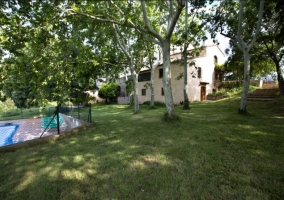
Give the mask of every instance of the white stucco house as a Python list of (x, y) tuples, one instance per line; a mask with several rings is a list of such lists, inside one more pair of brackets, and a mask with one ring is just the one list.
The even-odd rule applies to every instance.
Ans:
[[(188, 66), (188, 84), (187, 88), (188, 92), (188, 97), (190, 101), (199, 101), (206, 100), (206, 95), (212, 92), (217, 89), (216, 86), (217, 81), (222, 81), (223, 77), (222, 72), (216, 69), (215, 68), (215, 63), (222, 64), (225, 62), (226, 58), (224, 52), (215, 43), (210, 45), (206, 45), (198, 57), (188, 60), (188, 63), (195, 60), (195, 67), (191, 66)], [(184, 100), (183, 95), (183, 78), (178, 80), (176, 79), (183, 71), (183, 66), (175, 62), (171, 63), (171, 81), (173, 98), (175, 104), (180, 104)], [(146, 89), (144, 84), (150, 83), (150, 69), (145, 69), (140, 71), (138, 79), (138, 92), (139, 104), (150, 100), (150, 88)], [(165, 102), (163, 91), (163, 85), (162, 81), (163, 73), (163, 68), (162, 63), (155, 69), (154, 76), (154, 85), (155, 101)], [(119, 97), (118, 103), (127, 103), (127, 94), (125, 90), (125, 82), (124, 84), (125, 77), (121, 77), (121, 78), (118, 82), (121, 88), (121, 94), (125, 97)], [(171, 52), (171, 60), (174, 61), (181, 59), (181, 51)], [(193, 78), (192, 74), (197, 75)], [(121, 102), (121, 98), (125, 99)]]

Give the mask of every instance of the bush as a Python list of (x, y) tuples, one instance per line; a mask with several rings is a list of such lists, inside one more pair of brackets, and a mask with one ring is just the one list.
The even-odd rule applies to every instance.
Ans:
[(207, 100), (217, 100), (227, 98), (230, 96), (226, 94), (224, 94), (220, 92), (219, 93), (215, 92), (215, 93), (208, 94), (207, 96)]
[(7, 111), (9, 112), (4, 112), (2, 115), (2, 117), (11, 117), (15, 116), (20, 115), (20, 112), (14, 111)]
[[(164, 107), (165, 105), (165, 103), (163, 102), (154, 101), (154, 106), (159, 106)], [(150, 101), (146, 101), (142, 104), (145, 105), (149, 105), (150, 107)]]
[(220, 82), (218, 88), (229, 89), (238, 88), (242, 86), (242, 81), (227, 81), (225, 82)]
[(109, 83), (111, 84), (102, 84), (101, 88), (100, 89), (98, 94), (100, 98), (102, 98), (106, 100), (106, 104), (108, 99), (109, 100), (110, 100), (117, 97), (119, 92), (119, 88), (120, 89), (118, 84), (114, 83)]
[[(220, 90), (213, 93), (207, 95), (207, 99), (210, 100), (215, 100), (231, 97), (235, 95), (240, 95), (242, 93), (242, 89), (244, 88), (241, 87), (235, 87), (237, 88), (233, 88), (228, 90)], [(249, 86), (249, 91), (253, 91), (259, 87), (253, 86)]]
[(0, 101), (0, 112), (4, 112), (10, 109), (15, 109), (16, 107), (14, 105), (13, 101), (10, 99), (8, 99), (4, 102)]

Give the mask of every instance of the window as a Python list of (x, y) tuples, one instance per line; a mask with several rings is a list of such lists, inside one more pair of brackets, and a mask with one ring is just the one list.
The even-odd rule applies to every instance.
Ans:
[(218, 59), (216, 55), (214, 57), (214, 63), (218, 63)]
[(151, 73), (149, 72), (147, 73), (143, 73), (138, 75), (138, 82), (149, 81), (150, 81)]
[(160, 69), (159, 70), (159, 78), (163, 78), (163, 68), (162, 68)]
[(164, 96), (164, 91), (162, 87), (161, 90), (161, 95)]
[(146, 96), (146, 89), (142, 89), (141, 92), (142, 96)]
[(197, 72), (198, 78), (201, 78), (201, 67), (198, 67)]

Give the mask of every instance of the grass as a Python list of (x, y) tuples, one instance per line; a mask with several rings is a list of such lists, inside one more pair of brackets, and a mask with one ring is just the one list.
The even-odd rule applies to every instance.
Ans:
[(133, 115), (131, 110), (127, 106), (117, 105), (101, 105), (93, 107), (93, 119), (95, 126), (88, 130), (59, 141), (0, 155), (0, 199), (137, 199), (284, 199), (284, 122), (283, 113), (277, 113), (272, 108), (273, 103), (259, 102), (248, 102), (249, 115), (243, 116), (236, 113), (240, 99), (231, 98), (215, 102), (199, 102), (190, 104), (192, 110), (183, 110), (181, 106), (177, 106), (176, 111), (182, 120), (168, 123), (162, 120), (166, 108), (149, 109), (145, 106), (141, 106), (141, 113)]

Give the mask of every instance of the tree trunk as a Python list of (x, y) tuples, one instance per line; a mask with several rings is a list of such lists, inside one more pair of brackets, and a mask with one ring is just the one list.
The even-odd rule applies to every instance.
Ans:
[(280, 95), (283, 96), (284, 94), (284, 82), (283, 75), (280, 64), (278, 63), (280, 62), (274, 61), (276, 67), (277, 77), (278, 84), (280, 92)]
[(150, 88), (150, 108), (154, 108), (154, 78), (155, 66), (152, 66), (151, 69), (151, 74), (150, 85), (151, 83)]
[(250, 81), (250, 55), (248, 51), (244, 51), (244, 72), (243, 85), (243, 89), (241, 99), (239, 111), (239, 113), (243, 114), (247, 113), (246, 108), (247, 97)]
[(164, 40), (162, 44), (161, 43), (163, 55), (163, 87), (165, 99), (166, 108), (168, 116), (171, 119), (175, 119), (176, 117), (173, 99), (172, 93), (171, 82), (171, 72), (170, 53), (170, 40)]
[(187, 46), (185, 43), (184, 48), (183, 57), (184, 73), (184, 85), (183, 89), (184, 97), (184, 102), (183, 109), (186, 110), (190, 109), (188, 96), (187, 87), (188, 82), (187, 71)]
[(245, 114), (247, 113), (246, 108), (247, 97), (250, 81), (250, 55), (249, 51), (252, 49), (253, 45), (254, 44), (259, 33), (261, 21), (262, 21), (264, 2), (265, 1), (260, 1), (260, 5), (258, 18), (257, 27), (255, 31), (252, 39), (250, 43), (251, 44), (246, 44), (241, 37), (241, 34), (243, 30), (243, 17), (244, 3), (245, 2), (240, 0), (240, 6), (238, 24), (237, 43), (239, 49), (243, 52), (244, 56), (244, 67), (243, 88), (240, 105), (238, 112), (241, 114)]
[(134, 114), (138, 114), (139, 112), (139, 108), (138, 93), (138, 75), (134, 69), (133, 65), (131, 63), (130, 69), (133, 80), (134, 87), (133, 90), (133, 94), (134, 110)]
[[(183, 90), (184, 96), (184, 103), (183, 108), (184, 110), (188, 110), (190, 109), (188, 96), (187, 87), (188, 82), (187, 71), (187, 51), (188, 45), (187, 41), (185, 41), (184, 46), (183, 56), (184, 74), (184, 86)], [(187, 31), (188, 23), (188, 7), (187, 2), (186, 0), (185, 9), (185, 40), (189, 39), (188, 38), (188, 29)]]

